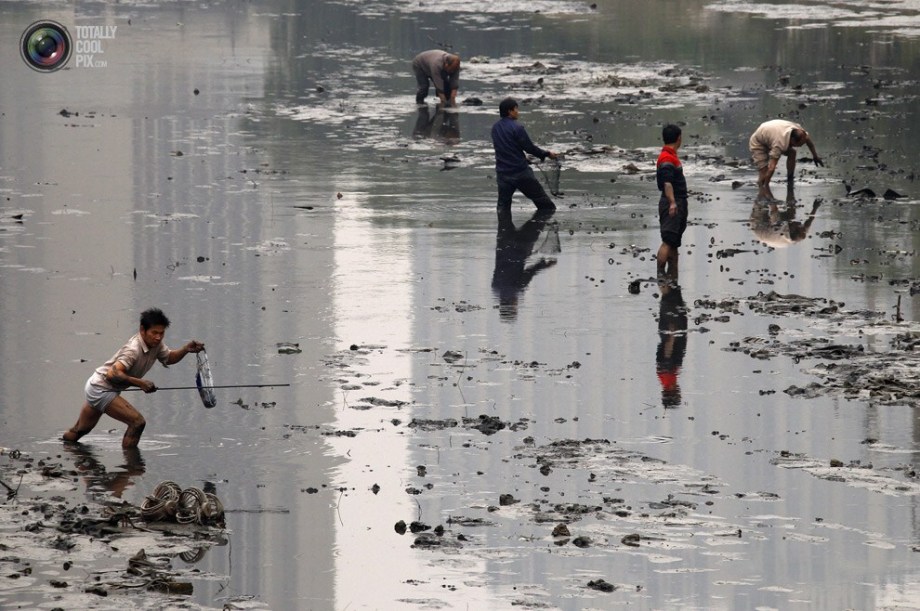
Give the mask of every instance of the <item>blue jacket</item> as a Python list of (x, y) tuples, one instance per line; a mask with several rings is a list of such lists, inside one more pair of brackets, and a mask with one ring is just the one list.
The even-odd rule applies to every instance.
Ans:
[(491, 131), (491, 135), (495, 151), (496, 163), (496, 172), (500, 174), (516, 174), (528, 168), (529, 164), (526, 159), (525, 152), (529, 153), (543, 160), (549, 155), (548, 151), (540, 148), (532, 142), (524, 127), (517, 121), (508, 117), (504, 117), (494, 124)]

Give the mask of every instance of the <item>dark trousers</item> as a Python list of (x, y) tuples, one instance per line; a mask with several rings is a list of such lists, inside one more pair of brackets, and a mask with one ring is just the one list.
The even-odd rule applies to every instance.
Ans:
[(497, 174), (498, 194), (498, 200), (497, 207), (506, 208), (511, 206), (514, 191), (519, 190), (534, 203), (539, 210), (555, 210), (556, 206), (547, 194), (532, 170), (530, 167), (516, 174)]
[[(422, 104), (429, 93), (430, 87), (430, 78), (421, 67), (413, 65), (413, 69), (417, 83), (416, 100), (416, 104)], [(435, 87), (436, 95), (442, 94), (443, 93)]]

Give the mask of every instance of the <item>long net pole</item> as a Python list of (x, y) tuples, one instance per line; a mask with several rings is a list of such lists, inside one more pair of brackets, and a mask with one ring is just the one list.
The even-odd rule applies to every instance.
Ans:
[[(210, 388), (218, 389), (223, 388), (252, 388), (275, 387), (285, 387), (291, 385), (288, 383), (279, 383), (277, 384), (252, 384), (230, 385), (217, 385), (209, 387)], [(156, 387), (156, 391), (165, 390), (197, 390), (198, 386), (180, 386), (176, 387)], [(123, 390), (123, 392), (128, 391), (140, 391), (144, 389), (134, 387)]]

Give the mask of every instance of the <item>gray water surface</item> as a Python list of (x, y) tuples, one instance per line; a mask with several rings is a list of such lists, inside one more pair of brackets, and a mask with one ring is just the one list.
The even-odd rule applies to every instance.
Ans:
[[(206, 411), (193, 390), (129, 397), (148, 420), (139, 465), (125, 465), (119, 423), (105, 417), (83, 445), (112, 477), (76, 482), (89, 499), (115, 496), (138, 505), (162, 479), (214, 487), (228, 511), (226, 541), (198, 559), (193, 604), (202, 608), (343, 609), (560, 609), (919, 608), (917, 359), (903, 356), (904, 394), (819, 388), (839, 364), (801, 347), (817, 339), (885, 355), (895, 337), (917, 338), (920, 216), (914, 165), (920, 86), (920, 18), (913, 2), (748, 4), (728, 1), (470, 2), (332, 2), (96, 3), (74, 8), (36, 2), (0, 3), (0, 398), (0, 446), (72, 464), (58, 438), (76, 419), (85, 378), (135, 332), (139, 311), (158, 305), (173, 319), (165, 342), (205, 341), (216, 384), (291, 384), (285, 387), (221, 390), (216, 408)], [(491, 125), (506, 94), (521, 100), (521, 120), (539, 145), (565, 154), (555, 217), (543, 227), (517, 288), (492, 288), (498, 264)], [(685, 169), (692, 194), (679, 283), (685, 311), (651, 279), (659, 240), (654, 165), (664, 122), (681, 122)], [(783, 161), (772, 185), (779, 204), (771, 233), (758, 226), (754, 171), (747, 163), (747, 138), (761, 121), (779, 116), (799, 121), (811, 132), (828, 167), (800, 162), (794, 188), (787, 191)], [(27, 68), (15, 49), (24, 28), (40, 18), (76, 25), (118, 25), (116, 37), (103, 42), (105, 66), (42, 74)], [(440, 45), (464, 56), (460, 99), (481, 99), (449, 114), (415, 107), (410, 59)], [(54, 605), (41, 579), (0, 584), (0, 606)], [(194, 385), (194, 359), (149, 374), (158, 386)], [(399, 520), (446, 528), (434, 549), (393, 529)], [(94, 608), (160, 608), (162, 600), (78, 598)], [(816, 308), (762, 309), (769, 292), (806, 297)], [(680, 391), (663, 397), (659, 362), (666, 351)], [(518, 195), (511, 220), (521, 230), (534, 208)], [(676, 349), (660, 320), (682, 317)], [(482, 415), (507, 426), (493, 435), (474, 428)], [(847, 197), (847, 189), (872, 188), (878, 198)], [(552, 537), (558, 523), (567, 523), (572, 541)], [(612, 593), (587, 587), (600, 578), (617, 587)], [(864, 371), (882, 366), (849, 358)]]

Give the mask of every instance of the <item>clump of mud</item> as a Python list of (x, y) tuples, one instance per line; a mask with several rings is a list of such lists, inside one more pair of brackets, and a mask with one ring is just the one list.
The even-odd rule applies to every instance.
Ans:
[[(845, 310), (844, 304), (827, 299), (781, 294), (772, 291), (751, 296), (746, 301), (749, 309), (759, 314), (777, 317), (794, 317), (810, 319), (809, 336), (801, 337), (801, 332), (787, 338), (779, 324), (770, 324), (767, 336), (752, 336), (730, 343), (727, 349), (765, 360), (782, 355), (792, 358), (795, 362), (816, 361), (807, 371), (818, 379), (804, 387), (792, 386), (785, 389), (786, 394), (796, 397), (813, 397), (830, 394), (882, 404), (920, 405), (920, 330), (908, 323), (893, 321), (883, 312)], [(743, 306), (740, 300), (698, 300), (695, 305), (700, 308), (739, 313)], [(874, 349), (881, 335), (889, 338), (884, 350)]]

